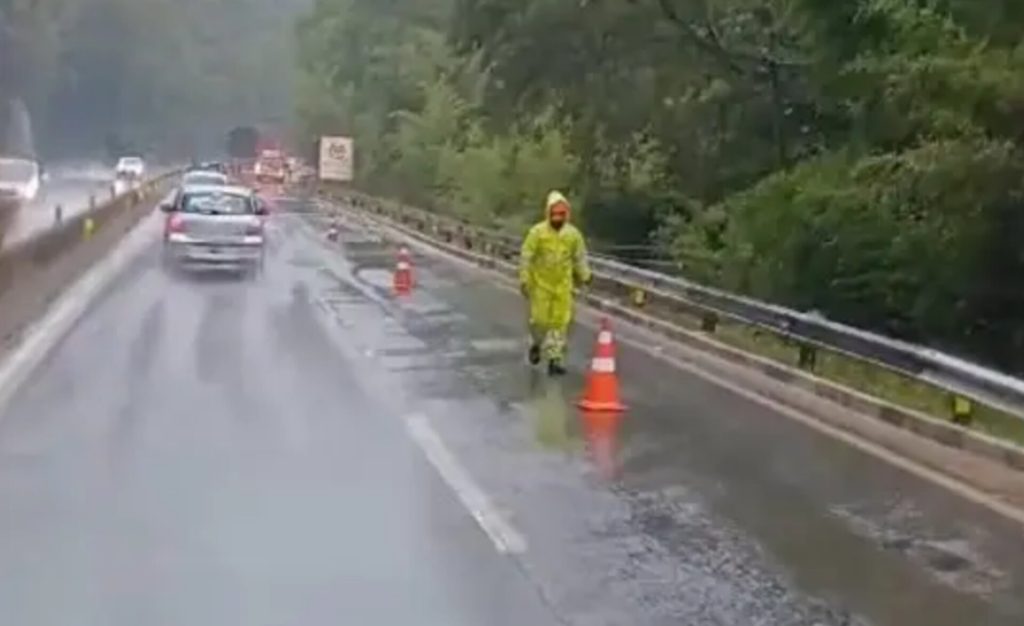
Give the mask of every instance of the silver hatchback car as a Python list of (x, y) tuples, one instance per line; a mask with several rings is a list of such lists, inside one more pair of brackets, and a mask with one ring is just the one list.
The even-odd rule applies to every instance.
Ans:
[(194, 185), (181, 188), (161, 209), (166, 215), (163, 256), (165, 265), (174, 268), (223, 269), (255, 274), (262, 273), (265, 253), (265, 222), (268, 212), (264, 203), (250, 189), (225, 185)]

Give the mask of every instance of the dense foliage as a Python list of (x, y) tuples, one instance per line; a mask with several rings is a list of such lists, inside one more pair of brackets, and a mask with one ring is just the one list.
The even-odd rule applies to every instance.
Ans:
[(52, 154), (96, 154), (99, 150), (156, 149), (180, 155), (221, 149), (227, 131), (239, 123), (287, 124), (293, 87), (286, 77), (291, 73), (294, 16), (310, 4), (304, 0), (0, 0), (0, 102), (15, 97), (27, 99), (42, 152)]
[(624, 246), (656, 246), (691, 277), (878, 330), (964, 352), (1008, 368), (1024, 370), (1024, 247), (1024, 3), (1012, 0), (392, 0), (317, 0), (313, 13), (300, 24), (299, 114), (308, 139), (322, 132), (349, 132), (357, 138), (359, 184), (480, 222), (519, 227), (536, 218), (546, 189), (562, 186), (572, 193), (591, 236)]

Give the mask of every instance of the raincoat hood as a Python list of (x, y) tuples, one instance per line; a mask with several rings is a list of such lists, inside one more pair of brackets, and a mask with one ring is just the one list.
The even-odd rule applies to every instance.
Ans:
[(546, 204), (545, 217), (546, 219), (550, 220), (552, 211), (555, 206), (561, 203), (568, 209), (567, 214), (567, 223), (571, 217), (572, 212), (570, 203), (563, 194), (557, 191), (553, 191), (549, 193)]

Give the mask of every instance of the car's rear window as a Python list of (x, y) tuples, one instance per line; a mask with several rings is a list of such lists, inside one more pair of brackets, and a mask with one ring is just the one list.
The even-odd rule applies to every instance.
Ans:
[(213, 173), (190, 173), (185, 176), (183, 182), (186, 185), (222, 185), (227, 183), (228, 181), (227, 177), (221, 174)]
[(200, 192), (187, 194), (184, 198), (180, 209), (185, 213), (219, 215), (238, 215), (253, 214), (255, 210), (254, 204), (249, 197), (243, 195), (220, 192)]

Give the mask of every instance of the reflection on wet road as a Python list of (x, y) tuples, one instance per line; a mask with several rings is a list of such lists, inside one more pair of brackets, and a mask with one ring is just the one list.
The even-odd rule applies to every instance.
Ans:
[[(620, 371), (630, 412), (620, 417), (580, 415), (575, 407), (593, 331), (576, 328), (570, 377), (551, 380), (523, 365), (522, 304), (483, 275), (416, 257), (417, 290), (397, 301), (389, 292), (394, 253), (369, 232), (345, 229), (338, 244), (328, 244), (316, 219), (277, 214), (266, 275), (258, 281), (172, 276), (160, 270), (156, 248), (124, 275), (17, 397), (0, 422), (0, 623), (123, 625), (436, 624), (753, 625), (1018, 626), (1024, 622), (1024, 532), (934, 488), (700, 380), (673, 371), (641, 352), (620, 344)], [(520, 535), (524, 544), (503, 554), (493, 533)]]

